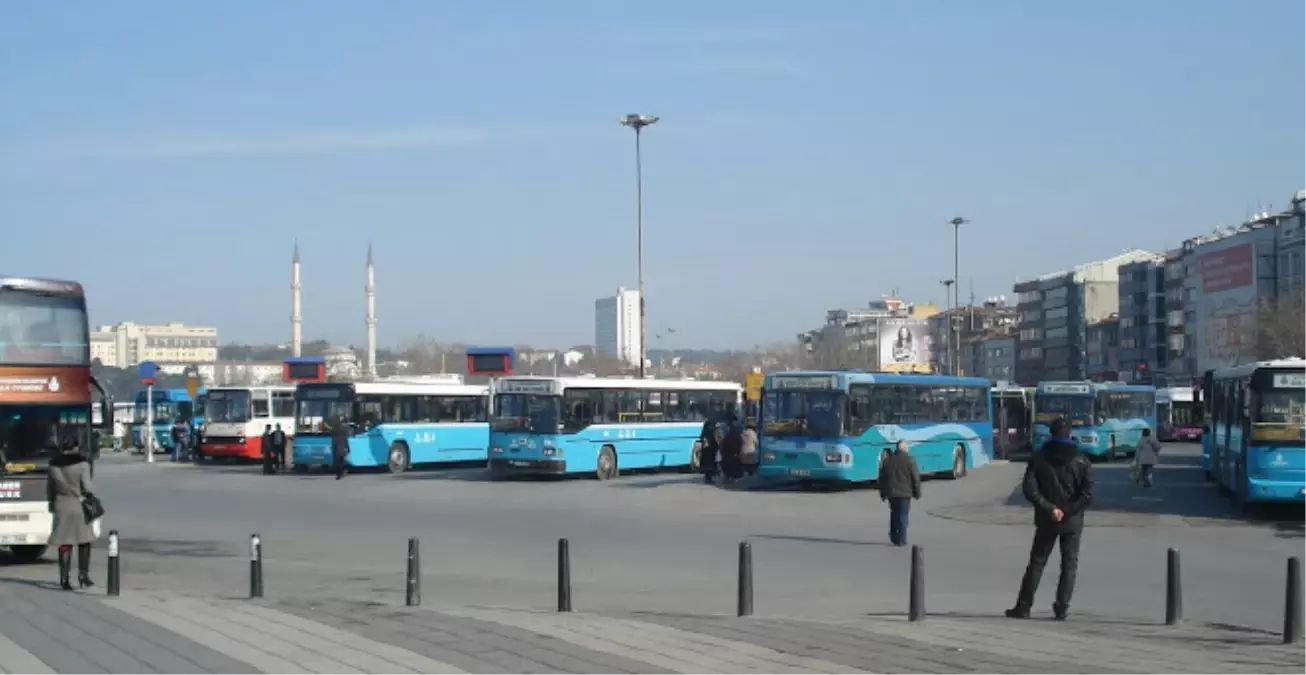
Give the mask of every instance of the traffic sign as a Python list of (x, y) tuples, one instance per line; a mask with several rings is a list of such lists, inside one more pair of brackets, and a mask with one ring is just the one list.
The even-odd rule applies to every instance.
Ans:
[(764, 373), (758, 372), (749, 372), (746, 377), (746, 399), (752, 401), (759, 401), (761, 398), (765, 377)]
[(151, 386), (155, 384), (159, 368), (157, 364), (151, 361), (147, 361), (139, 364), (138, 371), (142, 383), (147, 386)]
[(187, 382), (187, 388), (188, 394), (192, 400), (196, 399), (200, 381), (198, 369), (192, 366), (186, 370)]

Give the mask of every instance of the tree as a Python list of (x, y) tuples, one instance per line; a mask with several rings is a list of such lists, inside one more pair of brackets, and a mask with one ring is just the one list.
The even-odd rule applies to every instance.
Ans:
[(1257, 353), (1259, 358), (1271, 359), (1306, 356), (1306, 286), (1280, 297), (1262, 301), (1258, 307), (1257, 328)]

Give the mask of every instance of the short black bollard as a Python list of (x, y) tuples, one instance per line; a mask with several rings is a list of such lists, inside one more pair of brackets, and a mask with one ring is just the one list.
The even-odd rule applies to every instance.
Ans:
[(563, 538), (558, 540), (557, 589), (557, 612), (572, 612), (569, 543), (567, 539)]
[(107, 568), (108, 572), (107, 589), (107, 595), (112, 596), (116, 596), (120, 595), (120, 576), (119, 553), (119, 536), (117, 530), (111, 530), (109, 534), (108, 545), (108, 559)]
[(263, 598), (263, 572), (262, 567), (263, 555), (261, 539), (258, 534), (251, 535), (250, 546), (250, 551), (251, 555), (250, 564), (250, 598)]
[(1286, 644), (1301, 642), (1303, 638), (1303, 596), (1301, 559), (1297, 557), (1288, 558), (1283, 641)]
[(1182, 591), (1180, 569), (1180, 555), (1178, 549), (1170, 548), (1167, 552), (1166, 606), (1166, 625), (1176, 625), (1183, 620), (1183, 614)]
[(417, 538), (410, 538), (408, 542), (406, 596), (406, 606), (419, 606), (421, 601), (420, 576), (419, 542)]
[(739, 617), (749, 616), (753, 615), (753, 570), (751, 550), (751, 545), (746, 542), (739, 542), (738, 562), (737, 613)]
[(924, 587), (924, 572), (923, 549), (919, 546), (913, 545), (911, 551), (910, 597), (909, 606), (909, 621), (921, 621), (925, 616)]

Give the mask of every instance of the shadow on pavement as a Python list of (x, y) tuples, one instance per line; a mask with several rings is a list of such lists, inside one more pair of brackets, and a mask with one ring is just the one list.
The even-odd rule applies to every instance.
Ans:
[(866, 541), (836, 538), (787, 535), (757, 534), (748, 534), (748, 538), (783, 541), (790, 541), (806, 543), (821, 543), (860, 546), (877, 546), (892, 547), (893, 545), (886, 541)]
[(15, 556), (6, 548), (0, 548), (0, 567), (37, 567), (53, 565), (56, 561), (44, 557), (33, 560), (21, 559)]

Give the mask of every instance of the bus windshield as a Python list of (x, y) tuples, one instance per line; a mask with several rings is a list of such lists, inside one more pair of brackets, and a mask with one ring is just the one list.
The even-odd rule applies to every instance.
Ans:
[(222, 391), (210, 393), (205, 419), (206, 423), (242, 423), (250, 420), (251, 394), (247, 391)]
[(493, 431), (529, 431), (535, 433), (557, 433), (561, 414), (561, 397), (553, 395), (525, 394), (499, 394), (495, 399)]
[(846, 394), (835, 391), (790, 392), (767, 392), (764, 411), (765, 433), (770, 436), (839, 437), (843, 430), (843, 413)]
[(84, 299), (80, 298), (50, 295), (0, 288), (0, 364), (89, 365), (89, 331)]
[[(327, 423), (337, 418), (347, 421), (352, 421), (353, 413), (351, 402), (340, 400), (298, 400), (297, 411), (296, 434), (319, 434), (328, 432)], [(209, 405), (210, 415), (215, 410), (217, 403), (216, 399), (210, 398)], [(248, 411), (245, 418), (248, 419)]]
[(1192, 402), (1175, 402), (1171, 404), (1171, 413), (1170, 422), (1172, 426), (1180, 428), (1194, 428), (1202, 426), (1203, 422), (1204, 414), (1201, 403)]
[(1073, 425), (1088, 425), (1092, 424), (1094, 408), (1094, 398), (1085, 396), (1049, 395), (1038, 396), (1035, 406), (1036, 413), (1036, 421), (1040, 423), (1049, 423), (1060, 418), (1065, 418)]
[[(174, 403), (167, 401), (153, 403), (153, 423), (158, 424), (171, 423), (175, 412), (175, 408)], [(143, 424), (147, 421), (146, 406), (143, 402), (138, 402), (133, 411), (133, 421), (138, 424)]]
[(1300, 390), (1277, 390), (1260, 393), (1256, 414), (1256, 422), (1274, 424), (1306, 424), (1306, 391)]

